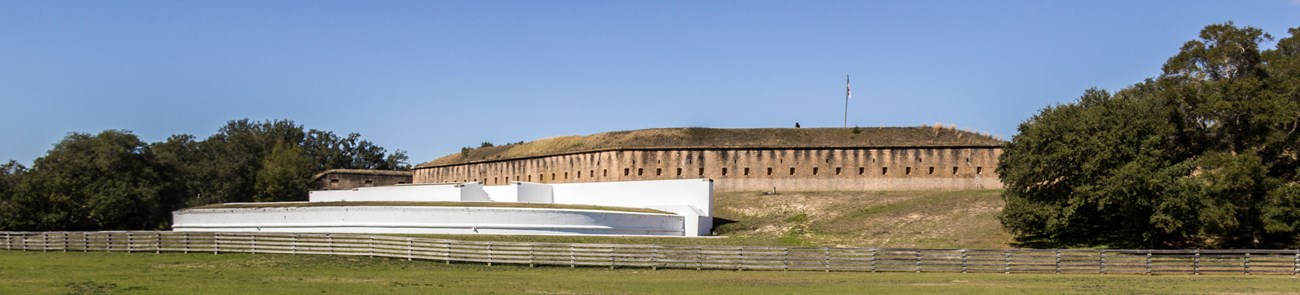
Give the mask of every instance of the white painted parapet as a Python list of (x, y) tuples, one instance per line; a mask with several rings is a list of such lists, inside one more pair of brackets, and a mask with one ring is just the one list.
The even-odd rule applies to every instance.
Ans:
[(459, 234), (572, 235), (632, 235), (683, 236), (684, 216), (668, 214), (572, 209), (405, 206), (320, 206), (314, 207), (216, 208), (185, 209), (174, 212), (173, 231), (287, 232)]
[(706, 236), (711, 234), (712, 225), (713, 181), (708, 179), (683, 179), (681, 180), (663, 180), (551, 184), (555, 204), (577, 204), (655, 209), (667, 211), (686, 217), (686, 236)]
[[(548, 184), (521, 182), (498, 186), (484, 186), (479, 183), (408, 185), (357, 188), (350, 190), (312, 191), (309, 196), (309, 203), (331, 202), (480, 202), (588, 205), (653, 209), (670, 212), (679, 217), (678, 235), (693, 236), (710, 235), (712, 226), (713, 182), (708, 179), (682, 179), (638, 181)], [(417, 219), (409, 225), (385, 227), (384, 219), (405, 220), (417, 211), (423, 214), (447, 214), (443, 210), (420, 209), (415, 211), (392, 209), (397, 208), (458, 208), (454, 207), (383, 207), (395, 216), (380, 216), (357, 223), (347, 219), (348, 208), (371, 208), (364, 206), (337, 206), (343, 210), (309, 210), (305, 207), (297, 208), (268, 206), (261, 208), (186, 209), (174, 212), (176, 219), (174, 229), (187, 230), (198, 228), (281, 228), (288, 230), (348, 230), (332, 232), (419, 233), (431, 231), (418, 225), (418, 221), (447, 223), (440, 219)], [(478, 215), (504, 220), (490, 221), (502, 224), (526, 224), (531, 221), (548, 228), (560, 228), (567, 219), (561, 218), (551, 221), (536, 218), (517, 222), (508, 220), (512, 216), (541, 216), (553, 210), (556, 216), (569, 216), (579, 211), (564, 209), (529, 209), (528, 214), (502, 214), (498, 209), (525, 209), (511, 208), (460, 207), (462, 212), (478, 212), (468, 215), (466, 224), (476, 223), (472, 217)], [(276, 210), (284, 210), (278, 219), (265, 220), (254, 218)], [(636, 228), (609, 223), (608, 234), (625, 230), (615, 228)], [(286, 225), (283, 221), (302, 217), (315, 216), (299, 222)], [(578, 231), (550, 230), (556, 233), (582, 233)], [(327, 214), (343, 214), (343, 222)], [(590, 222), (597, 224), (610, 220), (597, 218)], [(359, 231), (373, 224), (375, 231)], [(444, 225), (427, 225), (432, 228), (444, 228)], [(408, 229), (412, 231), (396, 231), (392, 228)], [(317, 221), (325, 222), (314, 226), (310, 224)], [(512, 230), (501, 229), (493, 232), (504, 232)], [(658, 225), (653, 225), (658, 236)]]
[(431, 185), (404, 185), (356, 188), (349, 190), (310, 191), (309, 196), (309, 202), (348, 202), (381, 201), (427, 202), (442, 201), (461, 201), (460, 190), (460, 184), (435, 184)]
[(517, 188), (517, 194), (518, 202), (527, 203), (555, 203), (553, 189), (551, 185), (537, 183), (515, 182), (514, 184)]

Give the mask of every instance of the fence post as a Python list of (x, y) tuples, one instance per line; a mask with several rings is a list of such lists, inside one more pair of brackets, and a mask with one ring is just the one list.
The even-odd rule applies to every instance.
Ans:
[[(783, 271), (788, 271), (789, 269), (790, 255), (790, 251), (788, 247), (784, 248), (783, 265)], [(1298, 254), (1297, 257), (1300, 257), (1300, 254)]]
[(190, 246), (188, 232), (183, 232), (182, 235), (182, 251), (187, 254)]
[(1296, 250), (1295, 259), (1294, 257), (1293, 264), (1293, 276), (1298, 275), (1300, 275), (1300, 250)]
[(744, 260), (744, 248), (745, 247), (741, 246), (737, 249), (738, 258), (737, 267), (737, 271), (741, 271), (743, 270)]
[(412, 261), (413, 259), (413, 239), (409, 238), (407, 238), (407, 257), (408, 261)]
[(1199, 268), (1200, 257), (1201, 257), (1200, 249), (1196, 249), (1194, 254), (1193, 265), (1193, 271), (1194, 275), (1200, 275)]
[(445, 260), (445, 264), (450, 264), (451, 252), (450, 245), (450, 241), (444, 241), (445, 253), (444, 251)]
[(697, 270), (702, 270), (703, 266), (704, 255), (702, 246), (696, 246), (696, 251), (694, 255), (694, 258)]
[(659, 247), (657, 245), (652, 248), (651, 249), (651, 255), (650, 259), (652, 270), (657, 270), (658, 265)]
[(250, 234), (251, 240), (250, 253), (253, 254), (257, 254), (257, 247), (256, 249), (257, 243), (257, 235), (255, 234)]
[(212, 232), (214, 233), (211, 233), (213, 245), (213, 254), (216, 255), (219, 253), (220, 246), (219, 237), (219, 233), (218, 233)]
[(829, 248), (827, 247), (823, 247), (823, 253), (824, 271), (829, 273), (830, 269), (830, 261)]
[(960, 250), (961, 258), (961, 273), (967, 273), (968, 269), (968, 253), (967, 249), (962, 249)]
[(611, 246), (609, 248), (610, 266), (611, 270), (615, 269), (616, 263), (615, 247)]
[(62, 232), (62, 241), (63, 243), (62, 252), (68, 252), (69, 244), (69, 237), (67, 232)]
[(83, 243), (83, 249), (82, 247), (83, 252), (88, 252), (89, 248), (90, 248), (89, 233), (84, 232), (82, 233)]
[(296, 248), (299, 242), (298, 243), (298, 238), (300, 234), (296, 233), (293, 233), (290, 237), (290, 245), (291, 255), (296, 255)]
[(1248, 252), (1245, 254), (1243, 263), (1244, 273), (1248, 275), (1250, 274), (1250, 260), (1251, 254)]
[(1099, 266), (1099, 273), (1104, 275), (1105, 273), (1106, 275), (1106, 259), (1105, 250), (1099, 250), (1099, 255), (1100, 259)]
[(1011, 254), (1009, 250), (1004, 250), (1004, 273), (1009, 274), (1011, 273)]
[(126, 248), (128, 253), (132, 253), (133, 251), (132, 247), (133, 241), (133, 236), (131, 232), (127, 232)]
[(535, 246), (533, 243), (529, 243), (529, 266), (531, 267), (535, 267)]
[(42, 252), (48, 252), (48, 246), (49, 242), (48, 233), (42, 231), (41, 236), (41, 246)]
[(492, 242), (488, 241), (490, 242), (487, 242), (487, 266), (492, 266)]
[(918, 273), (922, 272), (921, 271), (921, 266), (922, 262), (921, 255), (921, 250), (919, 249), (915, 249), (914, 251), (915, 265), (915, 271)]
[(1055, 253), (1055, 274), (1060, 274), (1061, 272), (1061, 250), (1056, 248)]
[(160, 232), (154, 232), (155, 236), (155, 244), (154, 246), (155, 250), (155, 254), (159, 254), (161, 252), (162, 244), (162, 233)]
[(372, 258), (374, 257), (374, 251), (375, 253), (374, 246), (374, 241), (373, 236), (368, 236), (368, 249), (369, 257)]
[(332, 240), (332, 234), (327, 234), (327, 251), (332, 254), (334, 251)]
[(877, 271), (876, 262), (877, 250), (879, 249), (872, 248), (870, 251), (870, 257), (869, 262), (870, 270), (873, 274)]
[(576, 261), (575, 250), (574, 246), (570, 245), (570, 267), (575, 269), (576, 265)]
[(1145, 264), (1145, 274), (1147, 275), (1151, 275), (1152, 273), (1152, 253), (1151, 249), (1146, 251)]

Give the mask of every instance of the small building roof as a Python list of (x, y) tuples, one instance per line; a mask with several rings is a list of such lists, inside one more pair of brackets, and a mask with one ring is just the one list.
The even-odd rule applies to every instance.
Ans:
[(412, 176), (412, 171), (386, 170), (364, 169), (329, 169), (313, 176), (311, 180), (315, 181), (326, 175), (335, 174), (367, 175), (386, 176)]

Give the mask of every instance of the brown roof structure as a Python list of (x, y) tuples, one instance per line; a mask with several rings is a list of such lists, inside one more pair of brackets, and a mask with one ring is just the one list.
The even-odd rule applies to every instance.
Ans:
[(320, 179), (321, 176), (332, 174), (343, 174), (366, 175), (398, 176), (412, 176), (412, 171), (384, 170), (360, 169), (330, 169), (325, 171), (324, 171), (317, 174), (312, 177), (313, 181)]
[(987, 135), (958, 129), (937, 126), (933, 127), (874, 127), (852, 128), (757, 128), (735, 129), (705, 128), (666, 128), (608, 132), (582, 136), (564, 136), (541, 139), (530, 142), (472, 149), (442, 157), (415, 167), (420, 168), (505, 160), (585, 152), (627, 149), (741, 149), (764, 148), (884, 148), (907, 147), (992, 147), (1004, 145), (1004, 141)]

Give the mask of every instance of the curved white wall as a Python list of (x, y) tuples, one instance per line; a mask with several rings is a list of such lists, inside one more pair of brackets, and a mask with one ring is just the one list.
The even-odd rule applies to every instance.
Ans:
[(456, 234), (511, 234), (562, 235), (574, 234), (683, 236), (686, 224), (683, 215), (568, 209), (466, 207), (378, 206), (329, 206), (322, 207), (219, 208), (215, 209), (185, 209), (174, 212), (173, 231), (293, 232)]

